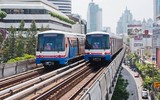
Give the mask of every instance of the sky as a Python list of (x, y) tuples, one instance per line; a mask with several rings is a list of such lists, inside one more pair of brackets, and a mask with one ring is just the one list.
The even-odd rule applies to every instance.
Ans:
[[(142, 21), (145, 17), (145, 19), (152, 18), (153, 20), (153, 0), (93, 0), (94, 3), (99, 5), (100, 8), (102, 8), (102, 22), (103, 26), (107, 26), (111, 27), (111, 31), (115, 33), (116, 31), (116, 29), (117, 23), (119, 19), (122, 15), (122, 14), (126, 8), (126, 6), (128, 10), (130, 10), (133, 16), (133, 19), (140, 20)], [(87, 16), (88, 4), (92, 1), (90, 0), (71, 0), (72, 2), (72, 13), (77, 14), (79, 14), (83, 19), (87, 20)]]

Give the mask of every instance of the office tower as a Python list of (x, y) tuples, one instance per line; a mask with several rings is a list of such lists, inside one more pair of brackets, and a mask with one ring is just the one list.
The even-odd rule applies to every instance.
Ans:
[(57, 6), (59, 10), (63, 13), (67, 15), (70, 15), (71, 13), (71, 0), (47, 0)]
[(117, 26), (116, 30), (117, 34), (123, 34), (127, 32), (127, 25), (131, 23), (132, 23), (133, 19), (132, 12), (131, 14), (130, 10), (127, 9), (127, 6), (126, 9), (122, 15), (117, 23)]
[(156, 18), (160, 16), (160, 0), (154, 0), (154, 6), (153, 4), (154, 10), (154, 19), (156, 22)]
[(99, 6), (92, 1), (93, 2), (89, 3), (87, 15), (87, 30), (88, 32), (97, 31), (101, 31), (102, 29), (102, 10), (103, 9), (99, 8)]

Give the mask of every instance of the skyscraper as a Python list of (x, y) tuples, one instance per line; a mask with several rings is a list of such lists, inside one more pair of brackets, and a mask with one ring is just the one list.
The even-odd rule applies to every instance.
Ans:
[(101, 31), (102, 29), (102, 10), (103, 9), (99, 8), (99, 6), (92, 1), (93, 2), (89, 3), (87, 15), (87, 30), (88, 32), (97, 31)]
[(154, 0), (154, 6), (153, 4), (154, 10), (154, 19), (156, 22), (156, 18), (159, 17), (160, 17), (160, 0)]
[(133, 21), (133, 17), (131, 12), (129, 12), (131, 11), (127, 9), (127, 6), (126, 9), (122, 15), (117, 23), (117, 29), (116, 30), (118, 34), (123, 34), (127, 32), (127, 25), (131, 23)]
[(57, 7), (58, 5), (58, 9), (63, 13), (67, 15), (70, 15), (71, 13), (71, 0), (47, 0), (50, 2), (56, 5)]

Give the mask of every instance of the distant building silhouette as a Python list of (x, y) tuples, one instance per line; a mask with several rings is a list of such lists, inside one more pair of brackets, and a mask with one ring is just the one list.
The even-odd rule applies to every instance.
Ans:
[(127, 9), (127, 6), (124, 12), (117, 23), (117, 25), (116, 30), (117, 34), (123, 34), (123, 35), (127, 34), (127, 31), (128, 27), (126, 26), (131, 25), (142, 25), (142, 32), (144, 32), (144, 30), (149, 30), (149, 32), (152, 32), (153, 26), (154, 21), (150, 18), (148, 20), (144, 19), (143, 20), (143, 21), (133, 19), (133, 16), (131, 12), (129, 12), (131, 11)]
[(122, 15), (117, 23), (117, 27), (116, 30), (117, 34), (122, 34), (127, 32), (127, 25), (131, 23), (133, 21), (133, 17), (131, 12), (129, 12), (131, 11), (127, 9), (127, 6), (126, 9)]

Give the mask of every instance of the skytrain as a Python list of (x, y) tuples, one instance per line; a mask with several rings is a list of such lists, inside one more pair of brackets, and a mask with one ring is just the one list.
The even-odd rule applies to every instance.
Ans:
[(65, 65), (71, 60), (79, 56), (84, 55), (85, 41), (85, 36), (84, 34), (72, 33), (60, 31), (51, 30), (49, 31), (45, 31), (38, 34), (37, 42), (36, 57), (36, 64), (40, 64), (41, 63), (46, 67), (48, 67), (56, 65)]
[(97, 61), (103, 61), (101, 60), (107, 61), (111, 61), (114, 54), (116, 54), (123, 46), (123, 42), (122, 38), (113, 34), (111, 34), (104, 32), (100, 32), (96, 31), (98, 32), (91, 32), (86, 34), (85, 49), (85, 55), (84, 57), (86, 61), (89, 60), (90, 62)]

